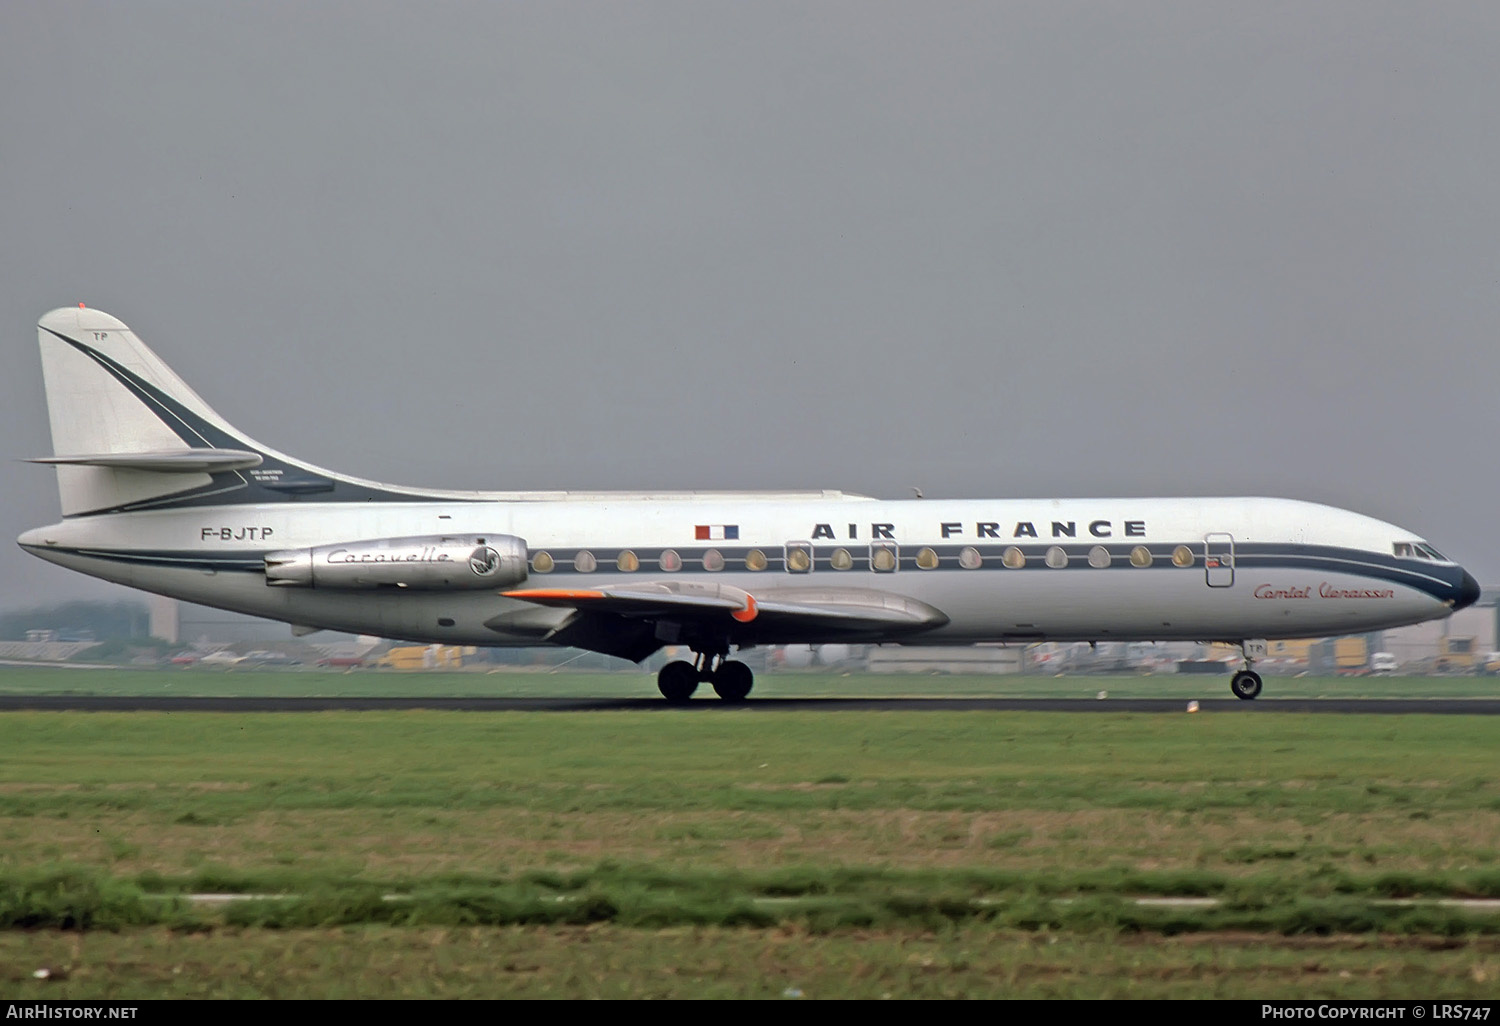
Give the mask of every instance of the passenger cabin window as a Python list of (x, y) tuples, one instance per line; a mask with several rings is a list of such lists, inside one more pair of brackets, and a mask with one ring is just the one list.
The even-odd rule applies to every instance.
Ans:
[(977, 569), (981, 567), (983, 562), (983, 558), (977, 548), (971, 546), (967, 546), (962, 549), (959, 555), (959, 563), (962, 568), (967, 569)]
[(786, 544), (786, 571), (792, 573), (807, 573), (811, 571), (813, 565), (812, 548), (810, 543), (798, 543)]
[(717, 549), (709, 549), (704, 551), (702, 558), (703, 566), (706, 571), (716, 572), (724, 570), (725, 562), (723, 555)]
[(1026, 558), (1022, 550), (1018, 547), (1014, 546), (1010, 546), (1004, 552), (1002, 556), (1002, 562), (1005, 567), (1012, 569), (1018, 569), (1025, 566)]
[(1148, 567), (1152, 565), (1153, 559), (1151, 552), (1146, 546), (1135, 546), (1131, 552), (1130, 559), (1133, 566), (1140, 568)]
[(897, 569), (898, 557), (895, 546), (891, 544), (876, 543), (871, 546), (870, 558), (872, 570), (878, 572), (893, 572)]
[(760, 550), (756, 549), (752, 549), (747, 554), (745, 558), (745, 563), (746, 569), (753, 571), (762, 571), (767, 568), (768, 562), (764, 553)]
[(593, 573), (597, 568), (597, 560), (588, 550), (581, 550), (574, 556), (574, 567), (575, 571), (585, 573)]
[(659, 559), (659, 565), (661, 570), (667, 572), (675, 572), (680, 570), (682, 566), (682, 560), (679, 554), (675, 550), (667, 549), (662, 552)]
[(634, 572), (639, 569), (639, 560), (635, 553), (629, 550), (625, 550), (619, 553), (616, 562), (617, 570), (624, 572)]
[(535, 553), (532, 559), (532, 568), (534, 572), (541, 574), (549, 573), (554, 569), (555, 563), (553, 558), (547, 551), (540, 551)]
[(1089, 553), (1088, 560), (1091, 567), (1098, 568), (1108, 568), (1111, 564), (1111, 556), (1108, 550), (1103, 546), (1093, 546)]
[(916, 559), (916, 564), (920, 569), (927, 570), (936, 569), (939, 565), (939, 558), (935, 550), (929, 547), (924, 547), (918, 553)]
[(829, 564), (832, 569), (842, 571), (851, 569), (853, 565), (853, 560), (851, 555), (846, 549), (838, 548), (831, 555), (829, 559)]
[(1045, 553), (1045, 562), (1048, 567), (1055, 568), (1063, 568), (1068, 565), (1069, 559), (1065, 550), (1059, 546), (1050, 546)]
[(1174, 565), (1185, 568), (1193, 566), (1195, 562), (1195, 558), (1191, 549), (1185, 545), (1179, 545), (1174, 549), (1172, 558)]

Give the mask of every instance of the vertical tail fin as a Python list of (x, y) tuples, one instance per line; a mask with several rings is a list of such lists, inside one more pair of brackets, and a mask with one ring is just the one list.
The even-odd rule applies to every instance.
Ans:
[(332, 473), (296, 460), (247, 438), (226, 422), (121, 321), (100, 311), (79, 307), (50, 311), (37, 324), (55, 455), (33, 461), (57, 465), (63, 516), (207, 505), (291, 502), (315, 495), (321, 501), (403, 501), (432, 497), (433, 493), (402, 489)]
[(150, 407), (152, 396), (142, 393), (142, 385), (231, 434), (235, 432), (121, 321), (101, 311), (80, 307), (52, 310), (37, 323), (56, 456), (103, 452), (133, 452), (177, 446), (204, 445), (206, 440), (185, 438)]
[[(40, 318), (38, 330), (54, 454), (49, 462), (58, 464), (60, 498), (64, 516), (139, 506), (164, 497), (202, 491), (215, 485), (213, 471), (231, 466), (228, 450), (238, 451), (237, 465), (244, 468), (261, 462), (242, 438), (119, 320), (103, 312), (80, 307), (54, 310)], [(203, 462), (201, 450), (216, 450), (220, 463)], [(195, 450), (200, 451), (194, 463), (181, 462)]]
[(52, 310), (37, 322), (54, 455), (37, 461), (57, 465), (62, 512), (66, 516), (155, 506), (167, 501), (220, 493), (245, 487), (249, 480), (238, 471), (262, 464), (267, 451), (236, 432), (122, 322), (100, 311), (80, 307)]

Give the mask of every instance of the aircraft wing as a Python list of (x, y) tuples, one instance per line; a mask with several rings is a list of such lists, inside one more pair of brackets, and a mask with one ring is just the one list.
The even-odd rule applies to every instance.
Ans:
[(768, 589), (751, 593), (730, 585), (680, 581), (649, 581), (591, 589), (549, 588), (506, 591), (503, 595), (543, 607), (574, 612), (549, 620), (521, 612), (504, 614), (487, 623), (494, 629), (507, 632), (524, 631), (529, 623), (540, 639), (639, 660), (682, 635), (720, 634), (736, 645), (770, 644), (880, 636), (933, 629), (948, 623), (948, 617), (934, 607), (908, 597), (871, 589), (820, 587)]

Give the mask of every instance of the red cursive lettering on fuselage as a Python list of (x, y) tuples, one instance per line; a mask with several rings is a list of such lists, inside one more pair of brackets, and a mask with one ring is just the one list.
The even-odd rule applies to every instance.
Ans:
[(1394, 597), (1394, 589), (1341, 589), (1324, 582), (1319, 586), (1318, 593), (1321, 598), (1330, 599), (1389, 599)]
[(1305, 599), (1310, 597), (1311, 587), (1301, 588), (1275, 588), (1268, 584), (1262, 584), (1255, 589), (1254, 596), (1258, 599)]
[[(1325, 581), (1318, 586), (1316, 596), (1323, 599), (1390, 599), (1395, 597), (1394, 589), (1349, 589), (1336, 587)], [(1253, 593), (1255, 598), (1265, 600), (1301, 600), (1313, 597), (1313, 586), (1301, 587), (1276, 588), (1269, 584), (1261, 584), (1256, 587)]]

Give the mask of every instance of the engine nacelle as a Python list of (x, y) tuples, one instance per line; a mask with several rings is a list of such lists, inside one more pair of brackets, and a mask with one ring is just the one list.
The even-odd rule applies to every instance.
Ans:
[(365, 589), (391, 586), (423, 590), (468, 590), (511, 586), (528, 578), (527, 544), (521, 538), (505, 535), (435, 536), (375, 539), (268, 553), (265, 558), (265, 572), (268, 586), (338, 589)]

